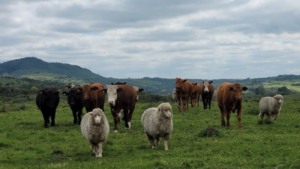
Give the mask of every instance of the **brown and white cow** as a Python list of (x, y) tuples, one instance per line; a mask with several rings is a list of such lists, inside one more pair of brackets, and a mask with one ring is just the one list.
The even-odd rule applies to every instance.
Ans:
[(135, 108), (135, 105), (137, 101), (137, 93), (135, 89), (131, 86), (126, 84), (121, 84), (123, 85), (107, 85), (107, 99), (110, 106), (112, 115), (114, 119), (114, 131), (117, 132), (118, 130), (118, 123), (120, 123), (120, 119), (122, 112), (123, 114), (123, 118), (122, 118), (125, 122), (125, 127), (127, 128), (131, 128), (131, 121), (133, 112)]
[[(136, 97), (137, 101), (139, 100), (139, 96), (140, 92), (144, 91), (144, 89), (142, 88), (140, 88), (136, 86), (132, 86), (136, 92), (137, 94), (137, 99)], [(111, 83), (111, 85), (124, 85), (128, 83), (125, 82), (118, 82), (114, 83)]]
[(191, 106), (193, 107), (197, 106), (198, 108), (200, 100), (201, 93), (202, 95), (202, 90), (203, 86), (202, 84), (194, 83), (193, 84), (193, 89), (190, 97), (191, 101)]
[(188, 105), (191, 93), (192, 93), (193, 88), (193, 84), (189, 81), (185, 79), (177, 78), (176, 79), (175, 85), (176, 89), (176, 94), (177, 100), (179, 111), (184, 112), (186, 112), (188, 109)]
[(214, 92), (214, 90), (213, 81), (203, 81), (202, 84), (203, 88), (202, 86), (202, 96), (203, 108), (205, 109), (209, 108), (210, 110), (211, 106), (211, 103)]
[(94, 108), (99, 108), (103, 110), (104, 112), (104, 105), (106, 94), (106, 89), (104, 85), (100, 83), (96, 82), (94, 83), (87, 84), (82, 86), (83, 94), (83, 100), (85, 108), (87, 112), (91, 112)]
[(225, 117), (226, 119), (226, 126), (229, 127), (230, 125), (230, 116), (231, 112), (233, 112), (237, 111), (237, 115), (238, 125), (239, 128), (242, 128), (241, 120), (242, 108), (242, 91), (248, 90), (247, 89), (247, 87), (240, 85), (242, 84), (236, 83), (232, 83), (224, 82), (218, 87), (217, 94), (217, 100), (218, 104), (221, 114), (221, 125), (225, 127)]

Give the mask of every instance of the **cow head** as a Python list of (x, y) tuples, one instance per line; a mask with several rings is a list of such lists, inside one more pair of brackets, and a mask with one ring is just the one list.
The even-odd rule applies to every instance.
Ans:
[(143, 92), (145, 90), (142, 88), (140, 88), (136, 86), (132, 86), (133, 88), (136, 92), (137, 97), (136, 98), (137, 102), (139, 100), (139, 96), (140, 92)]
[(209, 93), (209, 85), (213, 83), (213, 81), (208, 81), (210, 82), (206, 81), (204, 81), (202, 82), (203, 86), (203, 92), (205, 93)]
[(107, 96), (108, 102), (111, 106), (115, 106), (115, 105), (117, 98), (118, 94), (117, 96), (118, 92), (120, 92), (122, 89), (118, 86), (120, 85), (107, 85)]
[(76, 101), (81, 100), (83, 95), (83, 92), (82, 87), (74, 87), (70, 88), (68, 92), (64, 92), (64, 94), (68, 96), (68, 103), (72, 106), (76, 104)]
[(58, 90), (53, 88), (48, 88), (50, 89), (44, 89), (40, 91), (40, 94), (45, 98), (45, 102), (49, 108), (55, 109), (57, 106), (58, 101), (59, 103), (59, 92)]
[(229, 90), (231, 93), (231, 95), (235, 101), (241, 101), (242, 99), (242, 91), (246, 91), (248, 88), (244, 86), (240, 85), (242, 84), (235, 83), (229, 86)]

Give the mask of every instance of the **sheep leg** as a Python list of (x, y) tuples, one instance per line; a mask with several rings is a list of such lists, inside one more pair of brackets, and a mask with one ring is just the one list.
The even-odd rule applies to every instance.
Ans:
[(159, 141), (159, 136), (155, 138), (154, 141), (155, 147), (158, 147)]
[(165, 135), (163, 142), (165, 151), (168, 151), (168, 143), (169, 135), (167, 135), (166, 137)]
[(146, 134), (147, 136), (152, 149), (154, 149), (155, 148), (154, 139), (152, 136), (147, 133)]
[(99, 143), (95, 145), (93, 144), (91, 145), (93, 153), (95, 154), (95, 157), (102, 157), (102, 143)]

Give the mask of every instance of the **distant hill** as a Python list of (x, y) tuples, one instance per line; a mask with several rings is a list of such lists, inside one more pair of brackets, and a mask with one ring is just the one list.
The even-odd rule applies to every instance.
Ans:
[[(108, 78), (102, 76), (94, 73), (87, 69), (76, 65), (65, 64), (59, 63), (49, 63), (35, 57), (25, 57), (27, 58), (18, 59), (5, 62), (0, 64), (0, 75), (5, 76), (9, 76), (17, 78), (34, 79), (34, 80), (51, 82), (52, 81), (56, 81), (60, 84), (66, 84), (70, 83), (79, 84), (83, 84), (93, 82), (98, 82), (102, 83), (106, 85), (115, 82), (126, 82), (129, 84), (144, 88), (147, 93), (163, 95), (170, 95), (175, 85), (175, 79), (155, 78), (151, 78), (147, 77), (136, 79), (128, 78), (126, 79)], [(249, 79), (251, 78), (243, 79), (208, 79), (213, 81), (215, 88), (221, 83), (225, 81), (232, 82), (236, 82), (241, 83), (250, 87), (256, 87), (261, 84), (270, 82), (271, 81), (291, 81), (296, 80), (300, 81), (300, 75), (281, 75), (272, 77)], [(188, 79), (194, 82), (202, 82), (202, 79)]]
[(0, 74), (5, 75), (22, 78), (27, 78), (39, 80), (61, 80), (63, 79), (69, 81), (75, 81), (84, 83), (85, 82), (90, 82), (97, 81), (106, 82), (108, 79), (96, 74), (85, 68), (74, 65), (58, 63), (49, 63), (37, 58), (33, 57), (24, 58), (8, 61), (0, 64)]

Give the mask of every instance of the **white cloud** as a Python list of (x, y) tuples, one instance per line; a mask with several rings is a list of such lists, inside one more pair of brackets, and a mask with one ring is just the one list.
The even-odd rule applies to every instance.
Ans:
[(294, 0), (286, 2), (275, 0), (240, 0), (184, 1), (174, 0), (170, 1), (148, 0), (144, 1), (130, 0), (121, 1), (113, 0), (82, 1), (78, 0), (62, 1), (55, 0), (49, 1), (25, 1), (14, 0), (10, 1), (3, 1), (0, 10), (1, 38), (0, 47), (0, 62), (30, 56), (35, 56), (49, 62), (59, 62), (75, 64), (89, 69), (103, 76), (121, 78), (161, 77), (172, 78), (178, 77), (211, 79), (218, 78), (233, 78), (262, 77), (283, 74), (299, 74), (299, 50), (300, 27), (299, 23), (300, 13), (300, 3)]

